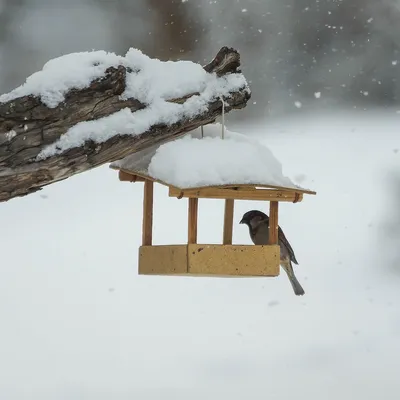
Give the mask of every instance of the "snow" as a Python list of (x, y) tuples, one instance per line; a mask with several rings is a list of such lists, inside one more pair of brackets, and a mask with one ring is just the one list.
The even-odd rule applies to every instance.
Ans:
[[(244, 76), (238, 72), (220, 77), (206, 72), (201, 65), (187, 61), (162, 61), (150, 58), (139, 50), (131, 48), (124, 57), (102, 51), (98, 51), (69, 54), (52, 60), (45, 64), (42, 70), (28, 77), (25, 84), (6, 94), (0, 96), (0, 102), (10, 101), (23, 96), (32, 95), (39, 97), (48, 107), (55, 107), (64, 101), (66, 93), (72, 89), (82, 89), (89, 86), (93, 80), (104, 75), (105, 70), (112, 66), (124, 65), (128, 70), (126, 77), (126, 88), (120, 99), (135, 98), (148, 107), (133, 113), (127, 107), (109, 116), (92, 121), (81, 122), (72, 127), (55, 142), (43, 149), (36, 159), (41, 160), (82, 145), (88, 140), (100, 144), (119, 134), (124, 135), (138, 135), (158, 124), (172, 124), (184, 118), (192, 118), (206, 111), (208, 103), (241, 89), (250, 90)], [(173, 103), (168, 100), (198, 92), (182, 104)]]
[(297, 108), (301, 108), (302, 107), (302, 103), (299, 101), (295, 101), (295, 103), (294, 103), (296, 107)]
[(224, 139), (221, 138), (222, 125), (218, 124), (206, 125), (203, 129), (204, 138), (201, 138), (201, 129), (199, 128), (182, 138), (134, 154), (110, 165), (127, 170), (144, 174), (173, 186), (181, 188), (190, 188), (234, 184), (260, 184), (301, 189), (287, 177), (283, 175), (281, 164), (268, 147), (256, 140), (249, 138), (242, 134), (225, 129)]
[(6, 133), (5, 135), (8, 140), (10, 140), (14, 138), (17, 134), (15, 130), (11, 130), (7, 132)]
[[(172, 124), (184, 118), (190, 119), (206, 111), (208, 103), (240, 89), (250, 90), (244, 76), (240, 73), (226, 75), (222, 77), (207, 73), (201, 65), (188, 61), (162, 61), (150, 58), (137, 49), (130, 48), (125, 57), (101, 51), (74, 53), (53, 59), (46, 63), (42, 69), (29, 77), (23, 85), (6, 94), (0, 95), (0, 102), (6, 102), (21, 97), (31, 95), (39, 97), (44, 104), (51, 108), (56, 107), (65, 100), (65, 94), (72, 89), (83, 89), (89, 86), (92, 81), (103, 76), (107, 68), (122, 65), (128, 69), (126, 77), (126, 88), (120, 99), (134, 98), (148, 106), (144, 109), (132, 113), (128, 107), (109, 116), (91, 121), (81, 122), (72, 127), (55, 142), (44, 148), (39, 154), (36, 160), (41, 160), (82, 145), (89, 140), (100, 145), (118, 134), (125, 135), (138, 135), (158, 124)], [(193, 93), (197, 93), (182, 104), (173, 103), (168, 101)]]
[(32, 95), (40, 98), (45, 105), (51, 108), (57, 107), (65, 98), (65, 94), (72, 89), (82, 89), (88, 87), (91, 81), (104, 75), (105, 70), (110, 67), (124, 64), (124, 58), (104, 51), (94, 51), (90, 52), (71, 53), (51, 60), (44, 65), (42, 70), (35, 73), (27, 78), (25, 83), (12, 91), (0, 96), (0, 102), (7, 102), (25, 96)]
[(65, 100), (65, 94), (72, 89), (83, 89), (88, 87), (92, 81), (103, 76), (106, 70), (110, 67), (124, 66), (132, 70), (127, 73), (126, 84), (126, 89), (120, 98), (126, 99), (133, 97), (146, 104), (150, 104), (159, 101), (177, 98), (194, 92), (214, 92), (210, 87), (215, 84), (223, 92), (219, 94), (228, 94), (224, 90), (229, 83), (233, 85), (230, 89), (234, 90), (238, 87), (248, 87), (243, 74), (233, 74), (228, 77), (218, 78), (214, 75), (207, 74), (201, 65), (188, 61), (162, 61), (150, 58), (137, 49), (131, 48), (124, 57), (109, 52), (101, 51), (81, 52), (68, 54), (51, 60), (44, 65), (42, 70), (35, 73), (28, 77), (25, 83), (12, 91), (0, 96), (0, 102), (7, 102), (25, 96), (32, 95), (40, 98), (43, 103), (52, 109)]
[[(0, 398), (12, 400), (117, 399), (158, 399), (191, 400), (228, 398), (234, 400), (246, 398), (280, 400), (295, 398), (314, 400), (398, 399), (400, 360), (399, 356), (400, 320), (398, 306), (400, 299), (400, 268), (393, 260), (398, 251), (399, 236), (384, 228), (398, 216), (398, 193), (394, 192), (390, 176), (400, 171), (400, 160), (398, 128), (400, 116), (391, 110), (379, 114), (370, 110), (352, 115), (333, 109), (329, 116), (320, 112), (245, 123), (246, 133), (266, 144), (282, 162), (288, 176), (314, 188), (318, 196), (307, 196), (299, 204), (281, 204), (280, 223), (299, 260), (295, 273), (307, 292), (302, 298), (295, 297), (285, 275), (271, 279), (195, 279), (171, 277), (145, 277), (137, 275), (137, 250), (141, 243), (141, 228), (143, 184), (119, 183), (116, 172), (105, 166), (47, 187), (41, 192), (0, 204), (0, 219), (5, 227), (0, 234), (2, 261), (0, 265), (1, 320), (0, 361)], [(155, 185), (154, 244), (183, 243), (187, 240), (187, 201), (169, 198), (166, 187)], [(199, 203), (199, 242), (221, 243), (223, 221), (223, 201), (205, 200)], [(238, 224), (243, 213), (251, 209), (266, 209), (263, 202), (239, 201), (235, 203), (234, 243), (251, 244), (246, 227)], [(228, 127), (244, 132), (244, 126)]]

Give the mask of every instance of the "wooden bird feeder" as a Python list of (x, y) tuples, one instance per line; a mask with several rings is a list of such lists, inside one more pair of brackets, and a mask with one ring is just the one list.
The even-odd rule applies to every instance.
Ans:
[[(119, 162), (111, 164), (111, 168), (119, 171), (119, 180), (126, 182), (139, 182), (144, 184), (142, 239), (142, 244), (139, 249), (138, 269), (140, 275), (166, 275), (222, 277), (231, 276), (244, 277), (274, 277), (279, 275), (279, 269), (280, 251), (278, 243), (278, 208), (279, 202), (301, 202), (304, 194), (316, 194), (315, 192), (296, 187), (283, 187), (260, 184), (239, 184), (198, 187), (177, 187), (150, 176), (146, 169), (155, 151), (136, 153)], [(169, 187), (169, 197), (174, 197), (178, 199), (187, 199), (188, 209), (187, 244), (179, 245), (154, 245), (152, 240), (153, 220), (153, 191), (155, 183)], [(234, 205), (234, 200), (253, 200), (269, 202), (270, 232), (268, 245), (242, 245), (232, 244)], [(200, 199), (224, 199), (225, 205), (222, 244), (208, 244), (198, 243), (197, 236), (198, 204)]]

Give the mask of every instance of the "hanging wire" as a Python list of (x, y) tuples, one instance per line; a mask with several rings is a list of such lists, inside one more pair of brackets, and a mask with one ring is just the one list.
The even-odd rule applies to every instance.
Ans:
[(222, 139), (224, 139), (225, 123), (225, 103), (223, 97), (221, 96), (220, 98), (222, 102), (222, 128), (221, 135)]

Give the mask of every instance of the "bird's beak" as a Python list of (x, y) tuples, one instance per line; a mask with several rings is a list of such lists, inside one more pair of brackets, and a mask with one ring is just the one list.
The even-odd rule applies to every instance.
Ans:
[(244, 222), (243, 218), (239, 223), (239, 224), (243, 224)]

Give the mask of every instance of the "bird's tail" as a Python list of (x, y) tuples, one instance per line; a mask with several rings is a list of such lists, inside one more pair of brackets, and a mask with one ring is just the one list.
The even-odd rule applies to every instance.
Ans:
[(283, 268), (287, 274), (294, 291), (295, 295), (300, 296), (305, 294), (305, 292), (303, 288), (297, 279), (294, 273), (292, 265), (290, 260), (281, 260), (281, 264)]

